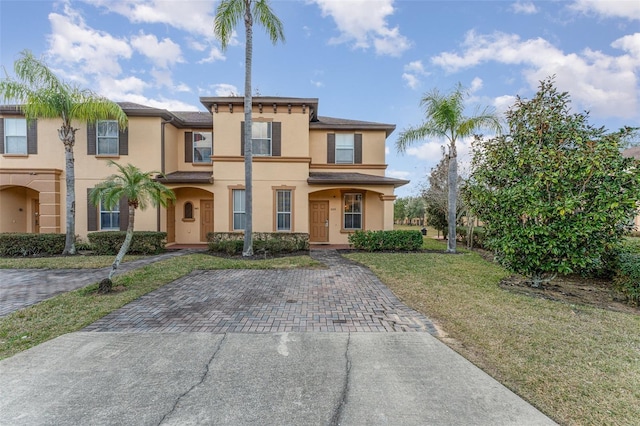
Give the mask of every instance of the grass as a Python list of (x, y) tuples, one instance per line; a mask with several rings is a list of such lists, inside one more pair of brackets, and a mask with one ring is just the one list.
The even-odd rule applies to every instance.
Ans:
[(303, 267), (317, 267), (321, 265), (307, 256), (296, 256), (273, 259), (247, 261), (239, 259), (225, 259), (202, 254), (192, 254), (157, 262), (116, 277), (113, 286), (122, 286), (124, 290), (105, 295), (96, 295), (97, 284), (63, 294), (18, 311), (0, 319), (0, 359), (9, 357), (17, 353), (64, 334), (79, 330), (117, 309), (147, 293), (175, 280), (195, 270), (230, 269), (281, 269)]
[[(79, 255), (75, 256), (59, 256), (35, 258), (0, 258), (0, 269), (90, 269), (106, 267), (111, 265), (115, 259), (115, 255), (94, 256), (86, 256)], [(144, 256), (126, 255), (122, 262), (132, 261), (146, 257)]]
[(501, 289), (497, 283), (509, 274), (500, 267), (485, 261), (476, 254), (448, 255), (427, 253), (415, 254), (377, 254), (355, 253), (347, 256), (370, 267), (402, 301), (435, 321), (447, 333), (443, 341), (561, 424), (598, 425), (622, 425), (637, 424), (640, 417), (640, 316), (516, 295)]

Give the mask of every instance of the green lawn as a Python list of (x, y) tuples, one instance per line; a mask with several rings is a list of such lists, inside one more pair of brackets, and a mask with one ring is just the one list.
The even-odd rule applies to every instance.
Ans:
[(499, 281), (508, 275), (505, 270), (484, 260), (475, 253), (457, 255), (435, 254), (376, 254), (354, 253), (347, 257), (370, 267), (402, 301), (435, 321), (445, 334), (443, 341), (561, 424), (598, 425), (622, 425), (639, 424), (640, 414), (640, 316), (556, 302), (509, 293), (498, 286)]

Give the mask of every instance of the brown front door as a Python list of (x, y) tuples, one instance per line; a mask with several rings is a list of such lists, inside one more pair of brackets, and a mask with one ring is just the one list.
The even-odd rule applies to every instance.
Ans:
[(310, 201), (310, 242), (329, 242), (329, 231), (328, 223), (329, 215), (329, 201)]
[(170, 201), (167, 207), (167, 243), (171, 243), (175, 242), (175, 210), (176, 204)]
[(200, 233), (200, 241), (207, 242), (207, 233), (213, 232), (213, 200), (200, 200), (200, 216), (201, 220)]
[(39, 233), (40, 229), (40, 220), (39, 215), (40, 217), (39, 208), (39, 201), (38, 199), (34, 199), (32, 200), (33, 204), (33, 220), (32, 225), (33, 233)]

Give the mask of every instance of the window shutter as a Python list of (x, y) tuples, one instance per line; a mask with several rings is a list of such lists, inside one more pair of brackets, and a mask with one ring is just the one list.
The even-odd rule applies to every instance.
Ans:
[(242, 121), (241, 124), (240, 128), (240, 132), (241, 138), (240, 137), (241, 142), (240, 149), (240, 155), (243, 156), (244, 156), (245, 146), (244, 127), (244, 121)]
[(128, 127), (119, 132), (119, 155), (128, 155)]
[(34, 120), (28, 120), (27, 125), (27, 154), (37, 154), (37, 120), (33, 119)]
[(87, 188), (87, 231), (98, 231), (98, 208), (92, 204), (90, 200), (90, 196), (91, 188)]
[(362, 164), (362, 134), (355, 134), (354, 137), (354, 164)]
[(327, 163), (330, 164), (334, 164), (335, 162), (335, 135), (334, 133), (331, 133), (327, 134)]
[(193, 137), (192, 132), (185, 132), (185, 162), (188, 163), (192, 163), (193, 161)]
[(89, 123), (88, 121), (87, 126), (87, 154), (90, 155), (96, 155), (96, 128), (95, 123)]
[(4, 118), (0, 118), (0, 154), (4, 154), (5, 152), (5, 144), (4, 125)]
[(272, 156), (281, 156), (281, 122), (272, 122)]
[(119, 202), (119, 221), (120, 231), (126, 231), (128, 227), (129, 219), (128, 215), (129, 211), (128, 201), (127, 197), (122, 197)]

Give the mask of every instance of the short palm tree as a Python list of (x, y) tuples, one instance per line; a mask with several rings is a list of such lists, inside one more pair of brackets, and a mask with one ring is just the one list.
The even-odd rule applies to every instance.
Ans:
[(111, 209), (118, 205), (121, 198), (126, 197), (128, 204), (128, 225), (125, 239), (112, 265), (107, 279), (102, 281), (100, 292), (108, 292), (111, 286), (111, 280), (118, 267), (129, 248), (133, 235), (134, 228), (135, 210), (139, 208), (144, 211), (150, 203), (154, 207), (158, 205), (166, 207), (169, 201), (175, 201), (175, 196), (172, 190), (154, 180), (153, 176), (160, 173), (155, 171), (143, 172), (138, 168), (130, 164), (123, 166), (111, 160), (107, 164), (117, 166), (119, 174), (113, 174), (90, 191), (90, 202), (98, 207), (102, 203), (107, 209)]
[(405, 152), (408, 146), (414, 142), (423, 140), (428, 137), (439, 137), (448, 140), (448, 151), (447, 155), (448, 165), (447, 185), (448, 189), (448, 242), (447, 251), (455, 253), (456, 249), (456, 211), (458, 174), (457, 169), (457, 150), (456, 143), (459, 139), (471, 136), (481, 129), (486, 129), (497, 133), (501, 132), (500, 121), (492, 109), (485, 107), (478, 113), (469, 117), (464, 115), (464, 101), (467, 94), (460, 82), (450, 94), (441, 94), (436, 88), (425, 94), (421, 100), (420, 105), (424, 108), (425, 120), (421, 125), (406, 129), (401, 132), (396, 143), (396, 147), (399, 152)]
[(245, 125), (244, 123), (245, 157), (245, 220), (243, 256), (249, 256), (253, 255), (252, 240), (252, 111), (252, 86), (251, 86), (253, 42), (253, 24), (254, 18), (263, 26), (274, 44), (279, 40), (284, 41), (283, 25), (279, 19), (272, 11), (267, 0), (222, 0), (217, 8), (214, 23), (214, 34), (220, 40), (222, 49), (226, 50), (234, 29), (240, 19), (244, 18), (246, 40), (245, 49), (245, 74), (244, 105)]
[(66, 237), (63, 255), (75, 254), (75, 178), (73, 149), (75, 144), (75, 134), (78, 129), (73, 127), (73, 121), (90, 122), (109, 119), (118, 121), (120, 127), (124, 129), (127, 125), (127, 117), (119, 105), (88, 90), (82, 90), (59, 79), (44, 62), (38, 59), (28, 50), (23, 50), (19, 59), (14, 64), (14, 71), (19, 81), (7, 77), (0, 82), (0, 96), (6, 101), (17, 103), (27, 119), (51, 118), (61, 118), (62, 124), (58, 131), (58, 136), (65, 148), (66, 215)]

